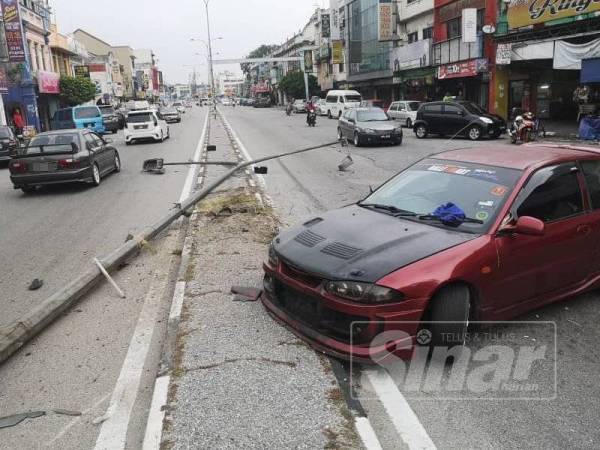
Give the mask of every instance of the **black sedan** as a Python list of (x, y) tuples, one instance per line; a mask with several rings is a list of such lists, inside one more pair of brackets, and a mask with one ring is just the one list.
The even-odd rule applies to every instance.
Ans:
[(110, 141), (93, 132), (86, 129), (78, 130), (62, 130), (42, 133), (32, 138), (27, 147), (19, 149), (17, 153), (9, 163), (10, 177), (15, 189), (20, 189), (27, 193), (34, 192), (38, 186), (76, 182), (83, 182), (98, 186), (101, 182), (101, 178), (111, 172), (120, 172), (121, 166), (119, 155), (117, 150)]
[(120, 119), (118, 114), (113, 106), (107, 105), (105, 106), (101, 106), (99, 107), (101, 111), (104, 125), (107, 132), (117, 133), (120, 128), (121, 128), (120, 123)]
[(402, 143), (403, 135), (402, 127), (399, 123), (394, 121), (380, 108), (354, 108), (345, 111), (338, 121), (338, 139), (346, 138), (351, 139), (355, 146), (360, 146), (364, 144), (388, 144), (399, 145)]
[(7, 126), (0, 126), (0, 162), (9, 161), (11, 158), (11, 154), (15, 153), (18, 146), (18, 142), (11, 128)]

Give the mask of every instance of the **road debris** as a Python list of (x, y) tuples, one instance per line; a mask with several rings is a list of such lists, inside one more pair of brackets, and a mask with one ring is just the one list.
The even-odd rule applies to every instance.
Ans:
[(353, 160), (350, 155), (347, 155), (341, 162), (338, 166), (339, 171), (344, 171), (354, 163)]
[(43, 285), (44, 281), (37, 278), (31, 282), (31, 283), (28, 288), (31, 291), (37, 290), (41, 288)]
[(48, 415), (50, 413), (61, 415), (76, 416), (80, 416), (83, 414), (81, 412), (61, 409), (53, 409), (55, 410), (43, 411), (31, 411), (23, 413), (15, 414), (3, 417), (0, 418), (0, 429), (5, 428), (13, 427), (24, 421), (26, 419), (30, 419), (37, 418)]
[(262, 293), (261, 289), (251, 287), (247, 287), (233, 286), (231, 289), (231, 293), (235, 294), (233, 300), (233, 301), (246, 302), (254, 302), (259, 300)]
[(97, 258), (94, 258), (94, 261), (102, 273), (109, 282), (117, 292), (121, 298), (126, 298), (125, 294), (119, 287), (100, 262)]

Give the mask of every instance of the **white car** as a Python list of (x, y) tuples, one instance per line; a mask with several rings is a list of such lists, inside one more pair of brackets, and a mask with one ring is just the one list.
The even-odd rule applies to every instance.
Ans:
[(326, 116), (327, 114), (326, 101), (325, 99), (319, 99), (316, 104), (316, 112), (321, 116)]
[(221, 102), (222, 105), (225, 106), (230, 106), (231, 104), (230, 100), (228, 99), (223, 99)]
[(409, 128), (416, 122), (417, 112), (422, 102), (416, 101), (394, 101), (390, 106), (387, 112), (389, 116), (398, 121), (402, 124)]
[(149, 139), (161, 142), (170, 137), (170, 132), (169, 127), (161, 114), (153, 110), (132, 111), (127, 116), (124, 130), (126, 146), (138, 140), (145, 140)]
[(177, 109), (177, 111), (181, 114), (182, 114), (186, 113), (186, 109), (185, 105), (181, 102), (177, 101), (179, 102), (174, 102), (172, 105), (173, 108)]

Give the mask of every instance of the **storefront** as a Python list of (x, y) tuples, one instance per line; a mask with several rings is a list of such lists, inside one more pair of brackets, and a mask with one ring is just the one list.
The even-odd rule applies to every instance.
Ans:
[(59, 96), (60, 90), (59, 75), (53, 72), (37, 71), (37, 90), (38, 110), (40, 121), (41, 131), (46, 131), (51, 129), (51, 120), (56, 110), (60, 109), (60, 101)]
[(418, 68), (395, 73), (394, 78), (394, 100), (405, 100), (432, 101), (435, 97), (435, 79), (437, 71), (432, 67), (426, 67), (424, 68)]
[(434, 100), (440, 100), (448, 96), (455, 97), (456, 99), (472, 101), (487, 110), (489, 106), (489, 84), (488, 61), (484, 58), (478, 58), (460, 62), (442, 65), (437, 68), (437, 77), (434, 96)]

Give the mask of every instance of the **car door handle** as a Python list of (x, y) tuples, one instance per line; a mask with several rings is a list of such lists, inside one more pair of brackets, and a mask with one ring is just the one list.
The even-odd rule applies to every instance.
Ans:
[(591, 233), (592, 229), (589, 225), (585, 224), (584, 224), (577, 226), (577, 233), (581, 234), (588, 235)]

